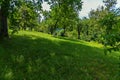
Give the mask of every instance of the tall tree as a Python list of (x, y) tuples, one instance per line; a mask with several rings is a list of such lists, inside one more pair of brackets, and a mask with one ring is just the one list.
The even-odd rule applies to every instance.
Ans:
[(51, 2), (51, 9), (52, 13), (51, 14), (52, 16), (51, 17), (55, 18), (53, 20), (55, 21), (54, 25), (55, 23), (54, 28), (56, 25), (62, 27), (64, 31), (63, 30), (63, 35), (61, 36), (65, 36), (66, 31), (69, 25), (70, 27), (71, 23), (69, 22), (74, 22), (72, 20), (74, 19), (75, 21), (76, 15), (78, 18), (78, 12), (81, 10), (82, 6), (82, 1), (80, 0), (66, 0), (68, 1), (64, 0), (51, 0), (50, 4)]
[(10, 4), (10, 0), (1, 0), (0, 3), (0, 38), (5, 37), (9, 37), (8, 32), (8, 27), (7, 22), (8, 12)]
[(33, 10), (35, 11), (32, 11), (37, 13), (41, 10), (41, 6), (42, 0), (0, 0), (0, 37), (9, 37), (8, 32), (8, 27), (7, 20), (9, 12), (15, 11), (14, 9), (16, 9), (17, 12), (17, 9), (19, 9), (23, 3), (20, 2), (23, 2), (25, 3), (28, 4), (27, 8), (28, 6), (31, 10), (31, 4), (34, 5)]
[(103, 0), (104, 5), (105, 4), (107, 11), (111, 11), (111, 10), (115, 9), (117, 2), (117, 0)]
[[(116, 3), (117, 5), (117, 0), (105, 0), (103, 1), (106, 7), (105, 12), (106, 10), (106, 15), (101, 19), (101, 23), (103, 27), (104, 25), (106, 32), (105, 30), (104, 39), (104, 45), (106, 49), (105, 48), (105, 53), (108, 49), (109, 51), (114, 50), (119, 50), (120, 46), (119, 42), (120, 42), (119, 34), (120, 35), (119, 33), (120, 29), (118, 25), (119, 22), (120, 24), (120, 21), (118, 17), (120, 16), (120, 10), (115, 7)], [(107, 47), (110, 46), (111, 46), (111, 48)]]
[(79, 19), (78, 18), (77, 27), (78, 39), (80, 39), (81, 32), (82, 28), (82, 21)]

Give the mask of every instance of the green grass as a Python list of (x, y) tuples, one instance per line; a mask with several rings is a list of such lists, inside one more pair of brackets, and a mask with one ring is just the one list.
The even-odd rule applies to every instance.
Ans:
[(37, 32), (21, 31), (17, 34), (13, 35), (11, 39), (2, 41), (0, 41), (0, 80), (120, 80), (119, 74), (120, 74), (119, 70), (119, 66), (118, 64), (120, 61), (118, 57), (120, 54), (120, 52), (113, 52), (105, 56), (103, 52), (102, 45), (94, 42), (89, 42), (74, 40), (65, 39), (55, 38), (50, 35)]

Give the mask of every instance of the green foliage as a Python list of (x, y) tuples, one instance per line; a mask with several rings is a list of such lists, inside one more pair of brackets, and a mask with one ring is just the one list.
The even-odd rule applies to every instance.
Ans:
[(54, 1), (52, 0), (48, 3), (51, 4), (51, 10), (50, 12), (46, 14), (46, 11), (42, 14), (45, 15), (45, 19), (43, 19), (47, 22), (45, 23), (48, 24), (48, 28), (51, 30), (49, 30), (52, 35), (56, 30), (56, 29), (61, 28), (64, 30), (63, 33), (62, 37), (63, 36), (67, 36), (65, 35), (67, 31), (68, 31), (73, 27), (76, 25), (76, 18), (78, 17), (78, 13), (81, 9), (82, 8), (82, 4), (81, 0), (76, 0), (72, 1), (72, 0), (65, 1), (61, 0), (62, 1), (56, 0)]
[(19, 4), (16, 3), (16, 6), (12, 8), (14, 9), (10, 12), (9, 17), (10, 29), (12, 29), (14, 33), (15, 29), (16, 31), (21, 29), (26, 30), (26, 29), (33, 30), (38, 24), (38, 19), (37, 21), (38, 13), (37, 11), (36, 13), (36, 9), (38, 12), (38, 8), (40, 11), (39, 7), (40, 9), (39, 5), (41, 4), (38, 5), (37, 3), (30, 1), (19, 1)]
[(114, 9), (117, 3), (117, 0), (103, 0), (103, 2), (105, 5), (107, 10), (110, 11)]
[(78, 35), (76, 31), (77, 30), (72, 30), (74, 31), (70, 31), (66, 33), (68, 38), (73, 39), (77, 39)]
[(114, 7), (116, 4), (116, 0), (112, 1), (114, 2), (107, 0), (109, 1), (105, 2), (106, 8), (106, 13), (104, 17), (100, 20), (101, 25), (105, 27), (104, 38), (103, 36), (104, 40), (104, 46), (109, 49), (107, 49), (110, 53), (112, 50), (117, 51), (120, 49), (120, 42), (119, 44), (120, 40), (118, 36), (120, 35), (119, 33), (120, 29), (119, 26), (120, 20), (118, 19), (120, 11), (118, 10), (120, 9), (115, 9), (115, 7)]
[(82, 28), (81, 39), (89, 41), (96, 41), (101, 43), (104, 44), (105, 52), (105, 54), (108, 50), (110, 52), (112, 51), (116, 51), (120, 49), (120, 41), (118, 36), (120, 35), (119, 33), (120, 31), (120, 26), (119, 28), (120, 24), (119, 25), (120, 21), (119, 16), (120, 12), (120, 9), (115, 7), (117, 3), (117, 0), (104, 0), (105, 7), (102, 6), (97, 8), (96, 10), (91, 10), (89, 14), (89, 18), (87, 19), (88, 18), (83, 18), (82, 21), (82, 25), (83, 23)]

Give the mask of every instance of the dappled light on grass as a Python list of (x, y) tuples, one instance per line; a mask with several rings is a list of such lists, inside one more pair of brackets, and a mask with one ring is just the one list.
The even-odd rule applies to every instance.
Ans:
[(2, 52), (0, 55), (1, 59), (0, 57), (0, 71), (2, 75), (0, 75), (0, 79), (3, 80), (3, 79), (8, 80), (55, 80), (91, 80), (95, 79), (100, 80), (109, 80), (107, 79), (117, 80), (118, 78), (117, 73), (118, 75), (118, 69), (119, 71), (118, 64), (119, 60), (118, 59), (113, 57), (114, 55), (117, 56), (119, 56), (112, 53), (111, 52), (111, 56), (105, 56), (101, 48), (97, 47), (91, 47), (91, 45), (89, 44), (82, 43), (78, 41), (67, 40), (63, 39), (54, 38), (49, 35), (48, 35), (41, 33), (34, 34), (34, 32), (24, 32), (13, 36), (13, 38), (8, 41), (0, 43), (2, 48)]

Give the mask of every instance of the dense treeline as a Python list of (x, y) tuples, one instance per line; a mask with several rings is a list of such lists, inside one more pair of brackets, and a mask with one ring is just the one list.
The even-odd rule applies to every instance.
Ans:
[[(46, 11), (42, 10), (42, 6), (41, 5), (43, 2), (43, 0), (1, 0), (0, 3), (0, 37), (9, 37), (8, 32), (8, 27), (13, 30), (12, 34), (13, 33), (20, 30), (33, 30), (42, 32), (50, 34), (55, 36), (59, 36), (72, 38), (77, 39), (77, 38), (82, 40), (91, 41), (96, 41), (100, 43), (104, 44), (105, 48), (105, 53), (107, 48), (110, 52), (112, 50), (119, 50), (120, 44), (120, 12), (119, 8), (116, 8), (117, 0), (103, 0), (103, 3), (106, 5), (98, 7), (96, 10), (91, 10), (88, 17), (79, 18), (79, 12), (80, 12), (82, 8), (82, 4), (85, 4), (80, 0), (44, 0), (49, 4), (51, 9), (50, 11)], [(43, 17), (44, 17), (42, 20), (40, 19)], [(7, 22), (7, 18), (8, 20), (8, 25)], [(109, 50), (108, 48), (109, 46), (110, 48)], [(42, 17), (41, 15), (42, 13)]]

